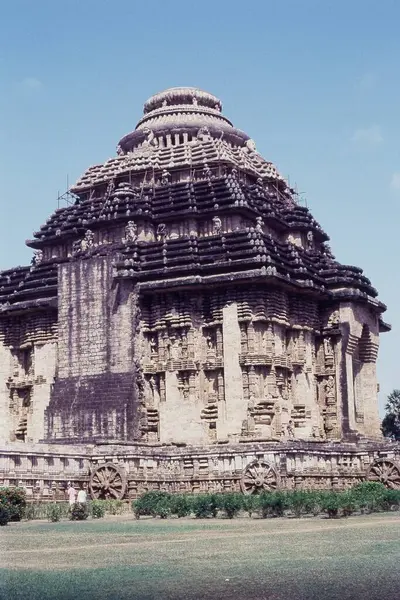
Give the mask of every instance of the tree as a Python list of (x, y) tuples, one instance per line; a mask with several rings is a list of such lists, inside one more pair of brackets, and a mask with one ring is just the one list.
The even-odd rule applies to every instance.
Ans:
[(382, 422), (382, 431), (384, 436), (396, 441), (400, 441), (400, 389), (396, 389), (388, 396), (386, 406), (385, 405), (386, 414)]

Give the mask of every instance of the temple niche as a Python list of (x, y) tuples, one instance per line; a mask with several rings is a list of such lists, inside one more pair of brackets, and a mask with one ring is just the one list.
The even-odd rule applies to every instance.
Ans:
[(0, 273), (0, 434), (3, 442), (92, 443), (199, 446), (279, 442), (372, 439), (380, 437), (377, 403), (376, 362), (380, 333), (390, 328), (381, 318), (386, 307), (377, 299), (377, 292), (359, 268), (339, 264), (331, 252), (326, 234), (271, 162), (260, 156), (253, 141), (223, 114), (220, 100), (211, 94), (194, 88), (172, 88), (150, 98), (135, 129), (119, 140), (117, 155), (102, 165), (90, 167), (70, 190), (75, 202), (56, 211), (27, 243), (33, 252), (32, 264)]

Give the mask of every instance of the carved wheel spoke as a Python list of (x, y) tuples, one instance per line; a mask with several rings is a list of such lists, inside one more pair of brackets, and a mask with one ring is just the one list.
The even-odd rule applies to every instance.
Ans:
[(241, 488), (243, 493), (248, 495), (255, 494), (265, 491), (270, 491), (275, 490), (278, 486), (278, 476), (274, 469), (268, 464), (263, 461), (256, 460), (249, 464), (244, 470), (241, 481)]
[(91, 496), (96, 499), (123, 499), (126, 490), (127, 482), (125, 472), (120, 466), (112, 463), (108, 463), (98, 466), (92, 473), (90, 479), (90, 486)]
[(386, 486), (393, 489), (400, 489), (400, 465), (391, 459), (377, 459), (370, 467), (367, 473), (367, 480), (372, 481), (381, 482)]

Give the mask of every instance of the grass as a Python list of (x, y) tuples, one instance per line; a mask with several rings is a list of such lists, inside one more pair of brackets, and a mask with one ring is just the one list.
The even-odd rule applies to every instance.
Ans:
[(390, 598), (400, 597), (398, 566), (400, 558), (400, 518), (398, 513), (381, 513), (340, 520), (316, 519), (257, 519), (215, 520), (173, 519), (166, 521), (151, 519), (136, 520), (132, 517), (122, 516), (83, 522), (62, 521), (54, 524), (36, 521), (11, 524), (1, 530), (0, 577), (0, 600), (73, 600), (92, 600), (99, 598), (103, 600), (198, 599), (309, 600), (344, 600)]

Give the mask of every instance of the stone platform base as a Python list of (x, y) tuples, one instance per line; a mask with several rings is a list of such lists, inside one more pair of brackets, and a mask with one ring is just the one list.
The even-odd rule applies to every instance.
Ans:
[(30, 500), (64, 500), (67, 483), (71, 482), (77, 487), (87, 487), (91, 497), (125, 499), (134, 498), (147, 490), (163, 490), (173, 493), (186, 493), (240, 491), (244, 493), (255, 493), (262, 490), (285, 489), (344, 489), (364, 480), (382, 481), (387, 487), (400, 488), (400, 443), (363, 441), (356, 444), (340, 442), (311, 442), (289, 441), (215, 445), (207, 447), (189, 447), (142, 445), (115, 445), (81, 446), (37, 444), (14, 444), (0, 448), (0, 485), (23, 485)]

